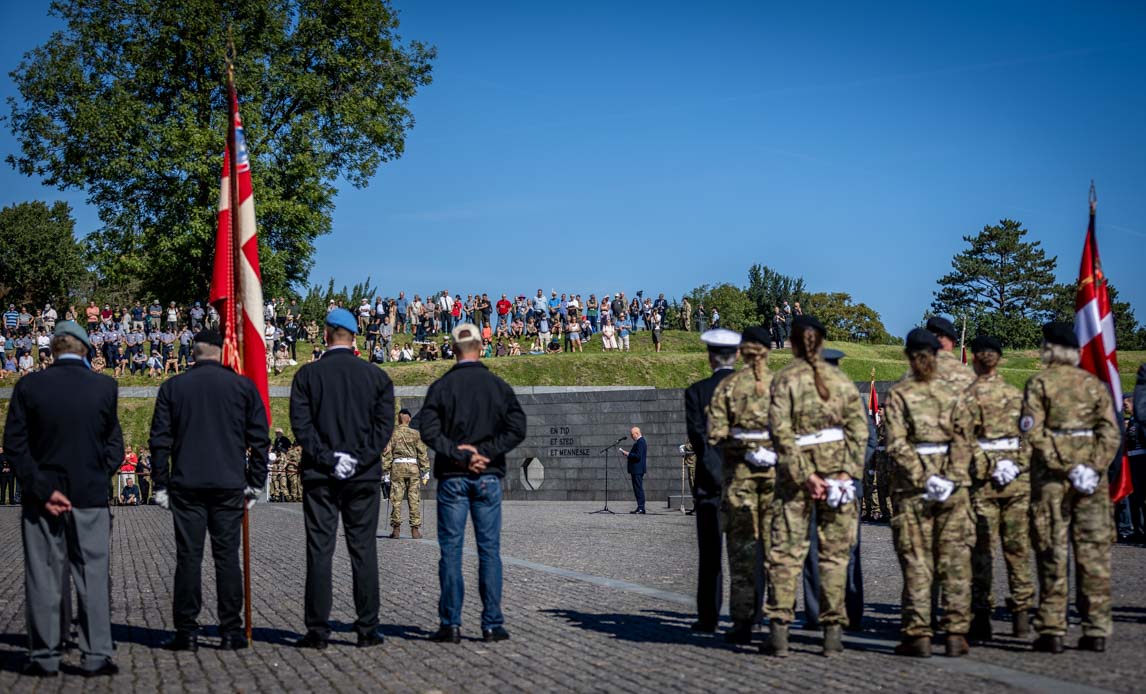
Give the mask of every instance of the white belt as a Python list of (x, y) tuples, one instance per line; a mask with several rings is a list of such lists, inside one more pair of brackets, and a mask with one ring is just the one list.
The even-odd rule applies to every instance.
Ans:
[(814, 446), (826, 443), (835, 442), (844, 440), (844, 432), (842, 428), (830, 428), (809, 434), (801, 435), (796, 437), (796, 445), (802, 447)]
[(986, 452), (1001, 451), (1017, 451), (1020, 447), (1020, 441), (1018, 437), (1009, 437), (1011, 438), (987, 439), (979, 439), (978, 444), (981, 450)]
[(1050, 429), (1051, 433), (1056, 436), (1073, 437), (1094, 437), (1094, 432), (1090, 429)]
[(946, 454), (949, 449), (949, 445), (946, 443), (922, 443), (915, 446), (916, 452), (920, 455), (931, 455)]
[(417, 464), (417, 458), (403, 457), (405, 458), (398, 458), (394, 459), (393, 463), (408, 463)]
[(731, 431), (732, 437), (738, 440), (745, 441), (765, 441), (770, 440), (770, 433), (768, 429), (760, 430), (743, 429), (738, 427), (733, 427)]

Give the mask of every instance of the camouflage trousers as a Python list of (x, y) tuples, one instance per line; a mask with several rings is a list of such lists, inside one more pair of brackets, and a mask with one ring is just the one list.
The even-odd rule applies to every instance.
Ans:
[(865, 464), (862, 488), (861, 518), (871, 518), (876, 511), (874, 499), (874, 490), (876, 486), (876, 464), (875, 457), (873, 456)]
[(694, 492), (695, 476), (695, 463), (693, 464), (684, 464), (683, 466), (687, 480), (688, 490), (690, 494)]
[(299, 473), (286, 473), (287, 496), (290, 501), (295, 502), (301, 502), (302, 498), (300, 480)]
[(774, 495), (775, 472), (753, 472), (746, 463), (738, 463), (731, 469), (726, 461), (724, 483), (722, 493), (722, 526), (726, 535), (726, 544), (730, 578), (729, 612), (734, 624), (753, 623), (759, 621), (759, 614), (767, 579), (764, 559), (768, 556)]
[(271, 474), (270, 497), (273, 500), (288, 500), (287, 476), (285, 473), (276, 471)]
[(943, 613), (941, 628), (951, 634), (965, 634), (969, 631), (971, 611), (971, 549), (975, 538), (968, 490), (962, 488), (957, 490), (942, 504), (925, 500), (916, 494), (898, 495), (894, 501), (896, 511), (891, 520), (893, 539), (903, 577), (901, 628), (904, 637), (931, 636), (932, 583), (940, 589)]
[(1034, 625), (1039, 634), (1065, 635), (1067, 630), (1068, 584), (1068, 542), (1073, 544), (1078, 596), (1077, 608), (1081, 616), (1083, 632), (1088, 636), (1110, 636), (1112, 632), (1111, 587), (1111, 552), (1115, 532), (1107, 484), (1103, 481), (1092, 495), (1079, 495), (1068, 482), (1040, 481), (1035, 486), (1032, 501), (1032, 525), (1038, 569), (1040, 602)]
[(410, 527), (415, 528), (420, 528), (422, 524), (421, 509), (421, 483), (417, 466), (403, 463), (395, 463), (391, 475), (391, 486), (390, 497), (391, 505), (390, 521), (391, 527), (400, 527), (402, 523), (402, 502), (408, 499)]
[(766, 610), (768, 617), (776, 622), (788, 624), (794, 620), (796, 600), (803, 568), (809, 549), (809, 526), (813, 507), (815, 503), (819, 549), (820, 591), (820, 622), (824, 625), (843, 624), (847, 622), (845, 598), (849, 557), (857, 536), (858, 514), (856, 506), (850, 503), (835, 510), (823, 502), (814, 502), (803, 488), (788, 482), (778, 485), (771, 526), (771, 545), (768, 556), (768, 569), (772, 584)]
[(993, 610), (995, 606), (992, 578), (995, 540), (1000, 539), (1007, 572), (1009, 592), (1008, 607), (1012, 613), (1030, 610), (1034, 605), (1034, 586), (1031, 564), (1030, 517), (1030, 493), (1024, 488), (1021, 493), (1012, 496), (991, 498), (978, 494), (972, 495), (972, 507), (974, 512), (976, 539), (972, 554), (972, 606), (975, 611)]

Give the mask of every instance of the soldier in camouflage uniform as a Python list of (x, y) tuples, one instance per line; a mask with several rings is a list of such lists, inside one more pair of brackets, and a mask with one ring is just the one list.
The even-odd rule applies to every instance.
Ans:
[(1079, 367), (1079, 343), (1070, 323), (1051, 323), (1044, 326), (1043, 362), (1049, 367), (1031, 378), (1026, 385), (1021, 426), (1033, 451), (1031, 464), (1033, 533), (1039, 574), (1039, 606), (1034, 625), (1039, 634), (1034, 650), (1060, 654), (1067, 629), (1068, 578), (1068, 544), (1073, 543), (1078, 590), (1078, 605), (1084, 634), (1078, 644), (1080, 650), (1104, 651), (1106, 638), (1112, 633), (1111, 592), (1111, 550), (1115, 534), (1106, 473), (1121, 443), (1112, 400), (1106, 384)]
[(730, 613), (734, 626), (725, 636), (728, 643), (747, 644), (752, 640), (753, 627), (758, 621), (766, 578), (764, 561), (770, 546), (771, 516), (774, 493), (776, 455), (772, 448), (768, 424), (768, 411), (772, 378), (766, 363), (771, 337), (767, 329), (753, 326), (741, 335), (740, 353), (747, 367), (723, 379), (716, 388), (708, 407), (708, 444), (721, 448), (723, 454), (721, 514), (721, 524), (725, 533), (730, 577)]
[(294, 445), (285, 452), (285, 459), (284, 472), (286, 480), (287, 492), (287, 500), (291, 502), (302, 502), (301, 487), (299, 473), (299, 466), (302, 450), (300, 446)]
[(877, 443), (876, 450), (873, 456), (873, 464), (876, 474), (876, 494), (878, 510), (878, 520), (883, 523), (889, 523), (892, 516), (890, 485), (892, 470), (891, 461), (886, 449), (887, 441), (884, 409), (881, 405), (876, 417)]
[(794, 616), (798, 585), (809, 546), (809, 527), (814, 505), (819, 547), (820, 599), (820, 623), (824, 625), (824, 655), (842, 654), (842, 626), (847, 619), (845, 602), (849, 555), (856, 538), (858, 520), (854, 482), (863, 472), (864, 453), (869, 435), (867, 418), (856, 386), (841, 371), (826, 364), (820, 355), (825, 329), (814, 317), (802, 315), (793, 318), (791, 337), (793, 361), (777, 373), (773, 380), (769, 416), (771, 438), (778, 456), (777, 475), (767, 568), (772, 582), (766, 610), (771, 622), (771, 644), (764, 650), (780, 657), (788, 655), (788, 630)]
[(966, 441), (955, 436), (952, 413), (963, 389), (953, 381), (941, 379), (938, 338), (926, 330), (914, 329), (907, 335), (906, 350), (912, 374), (891, 389), (886, 407), (887, 449), (893, 464), (892, 490), (895, 513), (891, 521), (893, 538), (903, 575), (901, 642), (895, 649), (897, 655), (931, 657), (932, 588), (941, 588), (943, 607), (942, 627), (947, 632), (946, 655), (957, 658), (969, 652), (966, 637), (970, 624), (971, 547), (974, 539), (969, 496), (971, 453)]
[(392, 529), (391, 539), (399, 539), (401, 526), (401, 504), (408, 498), (411, 534), (414, 539), (421, 539), (421, 487), (428, 482), (430, 469), (427, 449), (418, 432), (410, 427), (411, 412), (404, 408), (399, 411), (398, 422), (391, 439), (383, 454), (383, 480), (390, 482), (390, 494), (391, 510), (390, 521)]
[(979, 336), (971, 343), (977, 380), (963, 394), (955, 409), (954, 422), (956, 434), (967, 441), (973, 453), (971, 500), (975, 521), (976, 541), (972, 554), (972, 607), (974, 615), (969, 633), (972, 640), (983, 641), (992, 639), (991, 614), (994, 608), (992, 581), (993, 549), (996, 538), (1001, 540), (1010, 594), (1008, 606), (1012, 616), (1013, 635), (1022, 638), (1028, 637), (1030, 610), (1033, 606), (1034, 590), (1031, 568), (1029, 447), (1023, 440), (1019, 427), (1022, 405), (1022, 393), (999, 377), (996, 368), (1002, 354), (1001, 342), (988, 336)]
[[(695, 473), (697, 461), (697, 457), (690, 442), (687, 441), (679, 447), (682, 457), (682, 466), (686, 476), (689, 494), (692, 495), (695, 493)], [(689, 509), (686, 515), (693, 515), (694, 509)], [(684, 502), (683, 498), (681, 502), (683, 507)]]
[(283, 502), (287, 500), (287, 488), (285, 470), (285, 452), (277, 453), (272, 451), (269, 456), (269, 470), (270, 484), (269, 501)]

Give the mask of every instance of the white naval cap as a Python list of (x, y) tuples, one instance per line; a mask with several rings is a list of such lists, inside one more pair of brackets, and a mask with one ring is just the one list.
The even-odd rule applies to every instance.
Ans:
[(732, 330), (719, 328), (706, 331), (700, 335), (701, 341), (707, 345), (709, 349), (721, 350), (724, 349), (735, 349), (739, 347), (741, 340), (740, 334)]

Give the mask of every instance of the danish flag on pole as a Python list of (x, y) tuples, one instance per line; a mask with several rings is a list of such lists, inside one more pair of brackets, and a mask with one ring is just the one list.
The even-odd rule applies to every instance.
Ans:
[(223, 363), (254, 382), (263, 400), (269, 423), (271, 415), (269, 400), (266, 353), (264, 343), (265, 328), (258, 251), (258, 243), (249, 160), (233, 80), (228, 71), (229, 122), (228, 135), (224, 153), (213, 274), (209, 300), (219, 311), (224, 338)]
[[(1089, 225), (1082, 255), (1076, 299), (1075, 331), (1081, 348), (1081, 366), (1101, 380), (1110, 388), (1115, 410), (1115, 421), (1121, 423), (1121, 386), (1117, 358), (1113, 315), (1105, 276), (1102, 272), (1095, 230), (1096, 199), (1092, 182), (1090, 197)], [(1125, 448), (1121, 448), (1112, 468), (1114, 475), (1110, 489), (1110, 496), (1115, 503), (1130, 494), (1133, 489)]]

